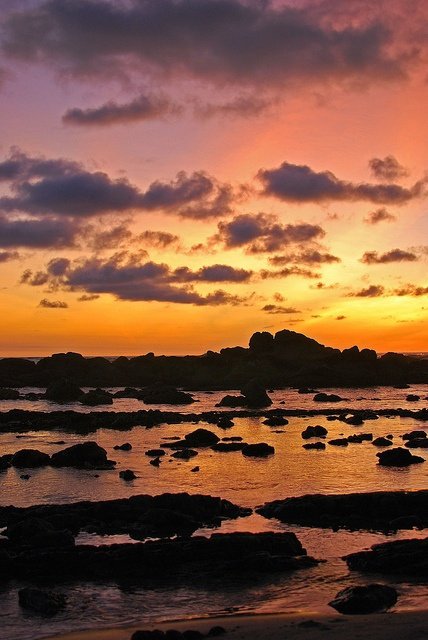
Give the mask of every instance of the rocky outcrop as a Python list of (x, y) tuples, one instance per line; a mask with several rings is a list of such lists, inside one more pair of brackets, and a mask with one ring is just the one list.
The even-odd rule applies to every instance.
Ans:
[(428, 527), (428, 490), (420, 491), (392, 491), (330, 495), (315, 494), (288, 498), (267, 503), (255, 511), (268, 518), (275, 518), (285, 523), (336, 529), (343, 528), (352, 530), (365, 529), (383, 531), (391, 531), (399, 529), (407, 529), (416, 526), (421, 528)]
[(425, 461), (425, 459), (421, 457), (412, 455), (409, 450), (401, 447), (396, 448), (383, 451), (376, 454), (379, 459), (379, 465), (386, 466), (391, 466), (402, 467), (417, 463), (421, 463)]
[(84, 395), (82, 389), (75, 383), (71, 380), (62, 378), (64, 379), (54, 380), (47, 388), (45, 394), (46, 399), (59, 403), (65, 402), (64, 403), (77, 401), (81, 397)]
[(23, 449), (16, 452), (12, 457), (10, 461), (11, 465), (18, 468), (34, 468), (41, 467), (49, 465), (51, 460), (49, 455), (45, 453), (38, 450), (32, 449)]
[(98, 388), (97, 389), (91, 390), (86, 393), (81, 395), (80, 399), (80, 403), (88, 406), (109, 405), (113, 404), (113, 398), (112, 394), (102, 389)]
[(53, 454), (49, 463), (55, 467), (73, 467), (79, 469), (87, 469), (100, 470), (113, 469), (116, 463), (108, 459), (106, 450), (93, 441), (86, 442), (74, 445)]
[(413, 539), (401, 540), (379, 544), (372, 546), (370, 551), (363, 551), (351, 554), (345, 557), (348, 567), (352, 570), (356, 570), (362, 572), (370, 572), (380, 574), (390, 575), (419, 576), (426, 579), (428, 563), (428, 538), (422, 539)]
[(398, 595), (396, 590), (392, 587), (380, 584), (371, 584), (366, 586), (360, 586), (348, 587), (338, 592), (333, 600), (329, 602), (329, 606), (344, 614), (368, 614), (389, 609), (396, 603)]
[(155, 385), (150, 387), (147, 387), (141, 391), (141, 399), (147, 404), (161, 404), (184, 405), (195, 402), (191, 395), (183, 391), (178, 390), (174, 387), (169, 385)]
[(249, 457), (267, 457), (273, 455), (275, 451), (274, 447), (263, 442), (262, 443), (246, 444), (242, 449), (242, 455)]

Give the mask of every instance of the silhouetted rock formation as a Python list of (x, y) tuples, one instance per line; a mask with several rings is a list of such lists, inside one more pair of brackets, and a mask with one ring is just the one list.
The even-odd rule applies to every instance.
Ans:
[(344, 614), (367, 614), (388, 609), (396, 603), (398, 594), (396, 590), (389, 586), (378, 584), (371, 584), (366, 586), (358, 586), (346, 588), (338, 592), (333, 600), (329, 602), (329, 606)]
[(66, 379), (59, 379), (61, 380), (56, 380), (49, 384), (46, 390), (45, 397), (49, 400), (56, 402), (70, 402), (78, 400), (82, 396), (84, 395), (82, 390), (77, 384), (70, 380)]
[(266, 518), (275, 518), (285, 523), (336, 529), (343, 528), (352, 530), (365, 529), (384, 531), (413, 528), (415, 526), (422, 528), (428, 527), (428, 490), (410, 492), (400, 491), (392, 491), (330, 495), (307, 495), (269, 502), (256, 510)]
[(107, 454), (106, 450), (99, 446), (96, 442), (90, 441), (74, 445), (53, 454), (49, 463), (55, 467), (72, 467), (80, 469), (88, 469), (101, 470), (114, 468), (116, 463), (107, 459)]
[(398, 448), (390, 449), (376, 454), (379, 459), (379, 464), (383, 466), (393, 466), (402, 467), (417, 463), (421, 463), (425, 461), (425, 459), (421, 457), (412, 455), (409, 450), (399, 447)]
[(344, 558), (350, 569), (365, 572), (371, 572), (379, 574), (414, 576), (420, 576), (426, 579), (428, 563), (428, 538), (423, 539), (413, 539), (401, 540), (379, 544), (372, 546), (370, 551), (364, 551), (351, 554)]
[(66, 379), (78, 386), (100, 387), (121, 386), (127, 387), (126, 395), (116, 397), (135, 397), (149, 403), (158, 402), (176, 404), (191, 402), (191, 397), (180, 396), (175, 387), (184, 387), (188, 389), (242, 389), (255, 378), (265, 388), (292, 386), (304, 390), (335, 386), (342, 387), (351, 386), (393, 385), (404, 389), (408, 383), (428, 383), (428, 360), (389, 352), (380, 357), (372, 350), (355, 347), (341, 351), (323, 345), (301, 334), (287, 330), (282, 330), (273, 335), (267, 332), (255, 333), (250, 339), (248, 348), (238, 347), (221, 349), (219, 354), (211, 351), (199, 356), (156, 356), (152, 353), (132, 358), (120, 357), (112, 362), (102, 357), (87, 358), (75, 353), (54, 354), (37, 362), (16, 358), (5, 358), (0, 360), (0, 387), (9, 388), (28, 386), (48, 387)]

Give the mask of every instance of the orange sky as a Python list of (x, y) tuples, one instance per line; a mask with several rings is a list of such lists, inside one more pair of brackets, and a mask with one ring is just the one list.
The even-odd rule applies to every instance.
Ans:
[[(410, 17), (404, 0), (384, 4), (382, 13), (363, 0), (345, 4), (331, 0), (266, 3), (226, 0), (238, 17), (218, 15), (204, 37), (204, 10), (208, 25), (216, 0), (208, 0), (193, 11), (190, 0), (152, 2), (151, 38), (145, 30), (149, 20), (132, 1), (121, 17), (135, 25), (136, 39), (128, 29), (121, 41), (117, 18), (108, 32), (107, 0), (94, 2), (93, 37), (86, 41), (83, 17), (78, 32), (67, 26), (77, 2), (60, 22), (44, 0), (23, 1), (18, 18), (10, 8), (3, 18), (0, 119), (0, 355), (41, 355), (70, 350), (87, 354), (198, 353), (247, 342), (253, 331), (289, 328), (341, 349), (355, 344), (383, 351), (428, 351), (427, 313), (428, 309), (428, 241), (427, 188), (428, 145), (426, 55), (419, 22), (428, 10), (418, 0)], [(25, 33), (35, 16), (44, 16), (37, 44)], [(278, 42), (273, 41), (272, 23), (285, 30)], [(153, 16), (162, 4), (166, 13), (157, 24)], [(79, 109), (77, 116), (61, 119), (69, 109)], [(259, 226), (247, 237), (247, 224)], [(53, 161), (40, 169), (39, 159)], [(236, 48), (226, 41), (231, 32)], [(250, 32), (253, 44), (245, 49)]]

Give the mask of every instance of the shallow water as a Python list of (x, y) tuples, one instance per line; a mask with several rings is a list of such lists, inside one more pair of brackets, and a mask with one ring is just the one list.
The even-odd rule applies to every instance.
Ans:
[[(170, 458), (168, 451), (159, 469), (151, 466), (143, 451), (160, 445), (164, 437), (182, 436), (196, 428), (195, 424), (163, 425), (149, 429), (136, 427), (129, 431), (101, 430), (86, 436), (59, 431), (31, 432), (20, 438), (13, 434), (0, 434), (0, 452), (5, 453), (24, 448), (35, 448), (51, 453), (76, 442), (94, 440), (107, 449), (109, 457), (117, 461), (117, 470), (96, 472), (49, 468), (28, 471), (31, 477), (27, 482), (19, 477), (25, 470), (10, 469), (0, 475), (0, 503), (24, 506), (37, 503), (71, 502), (84, 499), (111, 499), (141, 493), (153, 494), (182, 491), (219, 495), (241, 505), (253, 507), (269, 500), (308, 493), (323, 493), (428, 488), (428, 463), (402, 469), (384, 468), (377, 465), (377, 449), (369, 442), (351, 444), (346, 448), (327, 446), (326, 451), (307, 451), (302, 448), (301, 431), (310, 424), (321, 424), (329, 430), (327, 439), (358, 432), (372, 432), (374, 436), (392, 434), (397, 445), (402, 444), (401, 434), (428, 426), (409, 418), (380, 418), (356, 427), (319, 416), (315, 418), (290, 417), (287, 427), (269, 428), (258, 418), (236, 419), (234, 428), (224, 430), (212, 425), (198, 424), (224, 437), (239, 435), (247, 442), (267, 442), (275, 446), (275, 455), (266, 459), (247, 459), (240, 452), (220, 453), (202, 449), (196, 458), (186, 462)], [(392, 536), (363, 532), (349, 533), (289, 526), (255, 515), (223, 523), (222, 531), (294, 530), (310, 554), (328, 561), (316, 567), (285, 576), (266, 578), (249, 585), (238, 580), (206, 581), (203, 576), (195, 576), (195, 587), (144, 589), (136, 585), (73, 585), (60, 587), (69, 596), (69, 605), (65, 611), (50, 619), (22, 612), (17, 605), (17, 584), (0, 591), (0, 638), (11, 640), (32, 640), (58, 631), (152, 621), (231, 612), (258, 612), (297, 611), (331, 613), (327, 605), (339, 589), (350, 584), (385, 581), (378, 576), (351, 575), (341, 557), (387, 539), (427, 536), (426, 532), (408, 531)], [(407, 403), (404, 396), (414, 392), (424, 398), (428, 395), (428, 386), (419, 385), (407, 390), (385, 388), (336, 391), (349, 399), (344, 406), (373, 408), (424, 407), (427, 402)], [(428, 609), (427, 583), (401, 582), (397, 586), (400, 593), (397, 609)], [(291, 408), (314, 408), (312, 396), (300, 395), (295, 391), (287, 390), (272, 393), (276, 405)], [(179, 411), (199, 412), (212, 409), (224, 392), (213, 394), (198, 393), (199, 403), (175, 409)], [(123, 537), (103, 537), (81, 534), (77, 542), (96, 544), (122, 541)], [(138, 400), (116, 400), (112, 410), (133, 410), (147, 407)], [(118, 478), (119, 469), (132, 468), (139, 477), (128, 484)], [(51, 410), (57, 408), (52, 403), (39, 402), (25, 408)], [(128, 441), (134, 446), (131, 452), (114, 451), (113, 446)], [(24, 406), (20, 403), (0, 403), (1, 410)], [(190, 472), (196, 464), (201, 468), (199, 473)], [(197, 532), (209, 536), (210, 529)], [(65, 445), (51, 444), (64, 439)], [(286, 405), (276, 404), (285, 399)]]

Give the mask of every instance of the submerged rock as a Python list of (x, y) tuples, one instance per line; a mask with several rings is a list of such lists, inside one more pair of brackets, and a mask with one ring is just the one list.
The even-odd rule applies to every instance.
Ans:
[(346, 588), (338, 592), (333, 600), (329, 602), (329, 606), (344, 614), (367, 614), (388, 609), (396, 603), (398, 594), (396, 590), (392, 587), (380, 584), (371, 584), (366, 586), (358, 586)]

